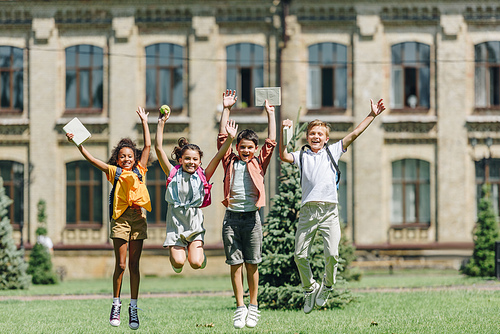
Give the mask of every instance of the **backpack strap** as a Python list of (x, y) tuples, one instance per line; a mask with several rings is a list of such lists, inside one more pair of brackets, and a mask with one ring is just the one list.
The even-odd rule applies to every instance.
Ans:
[(168, 188), (168, 185), (172, 180), (175, 175), (181, 167), (180, 163), (179, 165), (174, 166), (170, 171), (170, 172), (167, 178), (166, 185)]
[[(123, 171), (121, 167), (117, 167), (114, 179), (114, 181), (112, 189), (110, 193), (109, 200), (109, 208), (110, 220), (111, 220), (113, 213), (113, 205), (116, 186), (116, 185)], [(141, 183), (143, 180), (142, 175), (139, 170), (136, 165), (136, 167), (134, 167), (132, 171), (137, 175)]]
[[(324, 146), (324, 147), (331, 162), (337, 174), (337, 178), (336, 181), (337, 189), (339, 186), (340, 179), (341, 175), (341, 172), (338, 166), (338, 165), (334, 159), (332, 154), (326, 142)], [(303, 154), (306, 148), (307, 148), (311, 149), (310, 145), (307, 144), (303, 146), (302, 147), (299, 154), (300, 164), (300, 183), (302, 186), (302, 172)]]

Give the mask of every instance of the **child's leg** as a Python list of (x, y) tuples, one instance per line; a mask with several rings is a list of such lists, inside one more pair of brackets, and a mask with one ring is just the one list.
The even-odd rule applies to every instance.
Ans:
[(178, 246), (170, 246), (170, 261), (173, 267), (176, 268), (182, 268), (185, 262), (186, 258), (186, 250), (184, 247)]
[(231, 278), (233, 290), (236, 300), (238, 308), (240, 306), (244, 306), (244, 301), (243, 296), (244, 292), (243, 289), (243, 285), (242, 270), (243, 264), (240, 264), (236, 265), (231, 265)]
[(131, 299), (137, 299), (138, 295), (140, 281), (139, 262), (142, 253), (143, 243), (143, 239), (139, 240), (131, 240), (129, 244), (129, 265), (130, 279), (131, 295)]
[(315, 282), (308, 258), (317, 228), (317, 219), (315, 219), (315, 205), (307, 202), (301, 209), (295, 239), (295, 250), (294, 257), (299, 273), (303, 289), (309, 289)]
[(247, 272), (247, 280), (249, 289), (250, 299), (250, 304), (257, 305), (258, 287), (259, 278), (258, 265), (256, 264), (245, 263), (245, 265)]
[(205, 257), (203, 247), (203, 243), (200, 239), (195, 241), (191, 242), (188, 247), (188, 260), (190, 264), (193, 269), (200, 269), (204, 261)]
[(321, 218), (320, 216), (321, 221), (318, 228), (323, 238), (325, 262), (325, 285), (330, 288), (336, 281), (336, 276), (338, 264), (339, 253), (338, 248), (340, 240), (341, 234), (338, 212), (338, 206), (335, 204), (324, 203), (325, 209), (323, 210), (324, 214)]
[(122, 239), (114, 238), (113, 241), (114, 250), (115, 258), (115, 267), (113, 277), (113, 297), (116, 298), (120, 297), (121, 288), (123, 276), (123, 274), (126, 268), (127, 243), (127, 241)]

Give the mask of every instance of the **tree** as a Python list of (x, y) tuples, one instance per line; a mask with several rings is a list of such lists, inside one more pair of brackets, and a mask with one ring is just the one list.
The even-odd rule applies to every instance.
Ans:
[(12, 201), (5, 193), (5, 189), (3, 185), (3, 180), (0, 176), (0, 290), (13, 289), (25, 289), (29, 288), (30, 276), (26, 274), (27, 265), (24, 259), (24, 250), (18, 250), (12, 236), (12, 226), (11, 226), (7, 208), (11, 205)]
[(44, 200), (40, 200), (37, 205), (38, 213), (38, 220), (39, 226), (36, 231), (37, 237), (37, 242), (32, 249), (29, 262), (28, 273), (32, 275), (32, 284), (54, 284), (58, 283), (57, 275), (53, 270), (53, 266), (51, 260), (51, 255), (47, 246), (43, 244), (44, 238), (48, 238), (47, 235), (46, 221), (47, 217), (45, 212), (46, 204)]
[(482, 189), (482, 197), (479, 204), (478, 211), (478, 221), (473, 233), (474, 247), (472, 256), (465, 266), (461, 268), (461, 272), (469, 276), (480, 276), (487, 277), (495, 275), (495, 253), (494, 249), (495, 243), (499, 236), (498, 223), (493, 207), (491, 199), (491, 187), (488, 185), (484, 185)]
[[(272, 199), (273, 204), (263, 228), (264, 235), (263, 246), (263, 260), (259, 267), (259, 283), (262, 287), (258, 297), (260, 307), (276, 309), (298, 309), (302, 307), (304, 297), (299, 275), (294, 260), (295, 232), (300, 210), (302, 196), (299, 171), (296, 167), (290, 164), (281, 164), (281, 172), (278, 192)], [(315, 277), (322, 277), (324, 270), (323, 241), (317, 236), (314, 241), (311, 252), (310, 259), (311, 267)], [(354, 299), (349, 290), (335, 288), (326, 306), (328, 308), (344, 306)], [(340, 257), (343, 257), (342, 251), (349, 253), (349, 261), (353, 260), (354, 248), (344, 236), (339, 247)], [(307, 124), (299, 126), (297, 121), (292, 139), (289, 145), (295, 150), (295, 145), (303, 133)], [(342, 285), (346, 282), (341, 275), (337, 275), (337, 287)], [(347, 264), (342, 258), (339, 263), (339, 271)]]

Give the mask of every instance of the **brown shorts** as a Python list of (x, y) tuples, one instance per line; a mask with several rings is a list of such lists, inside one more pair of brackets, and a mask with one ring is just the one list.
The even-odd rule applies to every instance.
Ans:
[(110, 224), (110, 238), (113, 239), (114, 238), (123, 239), (127, 241), (132, 240), (136, 240), (147, 239), (147, 231), (146, 210), (142, 208), (138, 207), (130, 207), (116, 220), (112, 218)]

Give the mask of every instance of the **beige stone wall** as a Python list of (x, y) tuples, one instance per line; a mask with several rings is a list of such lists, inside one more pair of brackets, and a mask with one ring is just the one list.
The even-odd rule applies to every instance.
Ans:
[[(369, 113), (369, 99), (384, 98), (387, 109), (350, 148), (342, 158), (347, 164), (348, 200), (348, 233), (358, 245), (370, 248), (395, 246), (459, 243), (464, 247), (470, 244), (475, 218), (474, 159), (480, 159), (488, 153), (483, 139), (488, 136), (496, 138), (491, 149), (492, 157), (500, 157), (498, 112), (492, 110), (488, 118), (474, 113), (474, 45), (486, 41), (500, 41), (500, 23), (490, 20), (488, 25), (470, 17), (480, 10), (481, 2), (468, 6), (455, 6), (448, 2), (415, 2), (412, 8), (396, 2), (355, 1), (348, 4), (340, 1), (293, 1), (283, 26), (280, 17), (280, 6), (277, 1), (231, 1), (231, 7), (222, 7), (214, 3), (177, 1), (165, 3), (143, 1), (140, 5), (130, 2), (75, 2), (44, 1), (32, 6), (24, 2), (3, 4), (0, 11), (3, 28), (0, 34), (0, 44), (25, 48), (25, 109), (21, 115), (0, 115), (0, 160), (14, 160), (32, 166), (29, 185), (25, 185), (25, 221), (24, 240), (34, 243), (36, 224), (36, 204), (39, 199), (46, 199), (49, 235), (56, 245), (93, 245), (97, 248), (107, 242), (108, 229), (106, 220), (100, 230), (67, 230), (65, 222), (65, 163), (83, 159), (77, 150), (65, 140), (61, 128), (72, 116), (65, 115), (65, 48), (79, 44), (92, 44), (104, 49), (104, 60), (104, 107), (101, 115), (80, 117), (94, 133), (87, 147), (98, 159), (107, 160), (113, 146), (124, 136), (129, 136), (142, 145), (141, 127), (134, 110), (145, 103), (145, 46), (160, 42), (175, 43), (184, 47), (189, 58), (185, 70), (185, 109), (166, 124), (172, 129), (165, 134), (164, 150), (170, 153), (178, 137), (187, 136), (191, 142), (199, 144), (205, 153), (204, 164), (215, 154), (222, 92), (226, 89), (225, 48), (232, 43), (249, 42), (264, 46), (266, 58), (264, 81), (271, 87), (281, 82), (283, 103), (277, 116), (295, 120), (300, 109), (302, 123), (319, 117), (333, 124), (331, 140), (341, 139)], [(340, 114), (313, 114), (306, 109), (308, 46), (323, 42), (336, 42), (347, 46), (349, 60), (347, 109)], [(431, 47), (431, 108), (424, 114), (398, 115), (391, 113), (391, 45), (408, 41), (424, 43)], [(429, 162), (431, 167), (431, 223), (428, 229), (393, 230), (390, 223), (391, 203), (391, 162), (405, 158), (418, 158)], [(222, 172), (220, 168), (214, 176), (213, 205), (205, 209), (206, 244), (219, 245), (224, 207), (219, 203), (222, 199)], [(252, 116), (233, 114), (242, 127), (253, 127), (263, 139), (267, 132), (265, 112)], [(278, 163), (274, 160), (266, 176), (268, 199), (275, 193)], [(165, 229), (156, 227), (150, 230), (150, 245), (161, 245)], [(18, 15), (25, 23), (15, 24), (7, 20), (8, 15)], [(153, 141), (156, 128), (156, 115), (149, 115)], [(103, 192), (103, 202), (107, 201), (110, 186), (107, 182)], [(469, 143), (470, 138), (479, 138), (479, 144), (473, 149)], [(95, 19), (97, 23), (79, 22), (78, 17)], [(281, 29), (285, 31), (286, 43), (282, 40)], [(281, 48), (281, 64), (277, 59)]]

